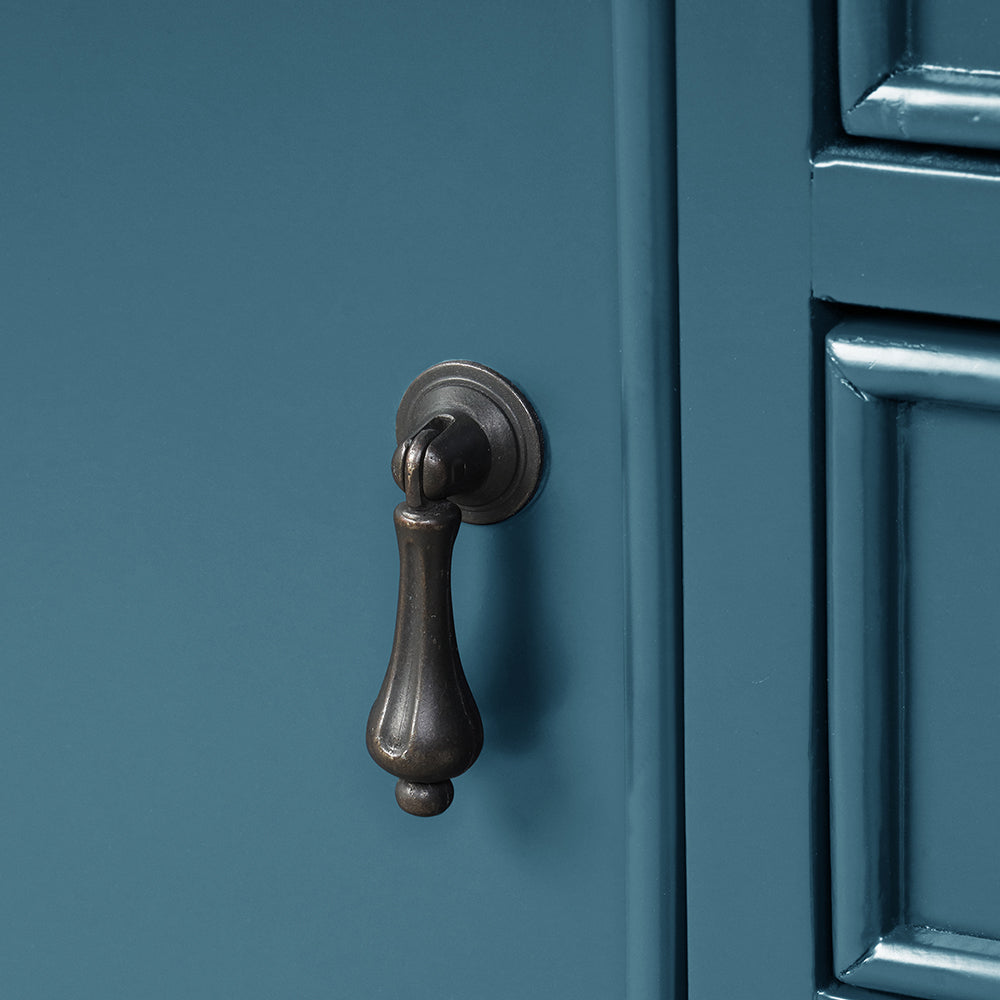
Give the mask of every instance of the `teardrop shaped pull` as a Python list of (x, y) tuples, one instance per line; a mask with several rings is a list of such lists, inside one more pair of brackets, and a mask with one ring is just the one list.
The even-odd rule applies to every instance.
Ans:
[(472, 766), (484, 746), (481, 716), (464, 674), (456, 642), (451, 599), (451, 555), (461, 520), (490, 524), (515, 514), (530, 500), (540, 481), (543, 455), (540, 425), (532, 407), (512, 384), (492, 370), (471, 362), (445, 362), (420, 375), (405, 393), (397, 415), (398, 446), (393, 458), (393, 474), (407, 499), (395, 508), (394, 518), (400, 558), (400, 583), (393, 645), (382, 686), (369, 715), (366, 742), (371, 755), (378, 765), (398, 778), (395, 799), (404, 810), (418, 816), (435, 816), (448, 808), (454, 795), (452, 780)]
[(481, 717), (463, 671), (454, 632), (450, 584), (452, 550), (462, 516), (456, 504), (446, 501), (415, 508), (404, 502), (395, 509), (394, 517), (400, 557), (400, 588), (394, 639), (386, 675), (369, 717), (367, 747), (377, 763), (398, 778), (395, 797), (405, 811), (418, 815), (435, 815), (445, 810), (453, 798), (452, 780), (473, 765), (484, 743)]

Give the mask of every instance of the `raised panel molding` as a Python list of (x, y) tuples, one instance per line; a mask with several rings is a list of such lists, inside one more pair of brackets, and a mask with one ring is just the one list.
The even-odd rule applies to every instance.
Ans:
[[(975, 768), (955, 745), (953, 770), (972, 776), (963, 803), (983, 826), (996, 825), (995, 761), (1000, 753), (1000, 730), (983, 721), (1000, 713), (992, 637), (978, 661), (963, 674), (961, 660), (968, 648), (942, 654), (909, 649), (910, 638), (938, 624), (914, 623), (914, 605), (926, 609), (950, 583), (919, 577), (940, 553), (946, 565), (955, 539), (976, 540), (977, 525), (964, 522), (961, 495), (952, 500), (949, 472), (933, 465), (972, 426), (974, 433), (960, 459), (970, 482), (985, 482), (974, 504), (989, 506), (1000, 491), (1000, 335), (906, 322), (853, 320), (840, 324), (827, 338), (827, 402), (828, 638), (833, 958), (838, 981), (820, 997), (864, 997), (869, 989), (933, 1000), (996, 1000), (1000, 995), (1000, 946), (981, 903), (970, 905), (969, 928), (956, 913), (976, 893), (969, 889), (922, 898), (913, 872), (948, 855), (940, 840), (910, 857), (912, 843), (927, 844), (926, 828), (918, 838), (915, 823), (932, 824), (935, 837), (969, 818), (936, 817), (925, 788), (919, 810), (914, 807), (912, 760), (923, 761), (939, 736), (933, 692), (973, 676), (985, 678), (988, 703), (977, 714)], [(961, 580), (991, 603), (1000, 579), (992, 541), (979, 566), (969, 566), (972, 582)], [(967, 888), (979, 877), (993, 880), (1000, 865), (990, 836), (978, 838), (979, 870), (963, 874)], [(982, 695), (964, 689), (941, 712), (982, 702)], [(913, 499), (921, 499), (919, 538), (909, 538)], [(927, 908), (948, 910), (945, 927), (927, 926)], [(966, 629), (961, 617), (944, 610), (941, 627)], [(923, 437), (919, 452), (910, 431), (920, 417)], [(932, 777), (939, 787), (950, 779), (947, 765)], [(922, 680), (915, 696), (912, 674), (919, 659)], [(983, 812), (979, 816), (976, 783), (983, 789)], [(987, 892), (985, 906), (996, 920), (996, 908)], [(938, 535), (935, 518), (949, 518)]]
[[(1000, 74), (995, 66), (940, 65), (933, 60), (943, 58), (930, 43), (920, 37), (920, 6), (947, 3), (941, 0), (840, 0), (838, 9), (841, 106), (843, 125), (850, 134), (907, 141), (1000, 149)], [(955, 18), (968, 17), (967, 31), (995, 33), (1000, 44), (1000, 17), (978, 22), (974, 10), (955, 10)], [(958, 6), (969, 8), (969, 2)]]

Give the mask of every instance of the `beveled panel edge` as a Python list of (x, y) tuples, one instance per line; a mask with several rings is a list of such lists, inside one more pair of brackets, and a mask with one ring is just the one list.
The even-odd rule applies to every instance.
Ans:
[(839, 978), (866, 955), (873, 945), (898, 922), (900, 910), (898, 844), (899, 773), (893, 733), (898, 734), (897, 681), (898, 676), (897, 617), (898, 586), (895, 523), (899, 505), (896, 460), (896, 406), (860, 388), (851, 379), (858, 374), (852, 366), (842, 367), (837, 352), (842, 342), (852, 343), (843, 323), (827, 336), (827, 532), (831, 891), (834, 970)]
[(971, 67), (944, 67), (915, 64), (908, 43), (910, 17), (906, 0), (838, 0), (838, 52), (841, 118), (845, 131), (856, 136), (1000, 150), (1000, 74)]
[(977, 148), (1000, 149), (1000, 74), (971, 70), (918, 66), (901, 68), (880, 82), (854, 105), (842, 107), (842, 119), (846, 131), (855, 135), (923, 143), (934, 143)]
[(863, 394), (901, 400), (930, 400), (961, 405), (1000, 409), (1000, 338), (950, 327), (900, 320), (852, 320), (839, 325), (827, 339), (827, 349), (831, 364), (842, 377)]
[(900, 994), (868, 989), (852, 986), (840, 982), (836, 982), (818, 990), (815, 995), (815, 1000), (913, 1000), (913, 997), (904, 997)]
[(844, 124), (847, 129), (847, 115), (871, 90), (892, 73), (906, 54), (906, 37), (907, 15), (905, 0), (840, 0), (838, 7), (838, 54), (841, 108)]
[(891, 989), (930, 1000), (995, 1000), (1000, 993), (1000, 942), (926, 927), (899, 926), (875, 945), (870, 956), (847, 973), (848, 980), (877, 989)]

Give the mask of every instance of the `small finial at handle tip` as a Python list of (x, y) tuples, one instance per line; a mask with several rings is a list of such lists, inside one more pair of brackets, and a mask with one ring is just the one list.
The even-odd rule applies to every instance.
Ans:
[(444, 812), (452, 802), (454, 795), (454, 787), (450, 780), (432, 783), (423, 783), (399, 779), (396, 785), (395, 794), (397, 802), (404, 811), (417, 816), (433, 816)]

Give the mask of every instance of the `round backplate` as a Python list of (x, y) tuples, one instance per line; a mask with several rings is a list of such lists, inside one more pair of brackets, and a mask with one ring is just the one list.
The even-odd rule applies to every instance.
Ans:
[(491, 448), (491, 470), (484, 485), (472, 493), (449, 497), (461, 508), (463, 522), (487, 525), (504, 520), (523, 508), (534, 494), (541, 480), (544, 456), (543, 437), (540, 422), (533, 408), (516, 386), (492, 369), (474, 362), (458, 360), (442, 362), (423, 372), (408, 387), (400, 403), (396, 420), (397, 444), (409, 438), (437, 415), (463, 413), (474, 418), (486, 434)]

